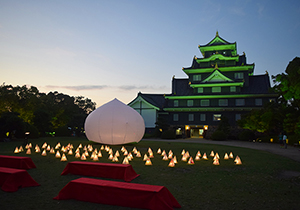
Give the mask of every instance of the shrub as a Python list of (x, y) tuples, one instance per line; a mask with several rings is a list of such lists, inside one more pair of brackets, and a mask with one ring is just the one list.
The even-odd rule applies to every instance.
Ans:
[(225, 132), (218, 130), (216, 131), (211, 135), (211, 139), (214, 140), (218, 140), (218, 141), (222, 140), (226, 140), (227, 138), (227, 136)]
[(167, 130), (163, 132), (162, 131), (161, 138), (164, 139), (176, 139), (176, 134), (174, 130)]
[(239, 140), (246, 141), (253, 141), (251, 140), (255, 139), (255, 135), (252, 131), (248, 130), (245, 130), (241, 132), (238, 137), (239, 137)]

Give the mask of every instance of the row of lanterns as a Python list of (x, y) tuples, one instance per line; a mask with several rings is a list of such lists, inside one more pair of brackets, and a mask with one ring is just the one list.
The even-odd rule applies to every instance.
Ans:
[[(113, 162), (119, 162), (120, 154), (118, 150), (114, 153), (111, 147), (102, 145), (99, 151), (95, 148), (94, 150), (91, 144), (83, 147), (81, 143), (75, 151), (75, 158), (79, 158), (82, 160), (86, 160), (89, 155), (89, 152), (92, 152), (91, 157), (92, 161), (98, 161), (102, 155), (101, 150), (105, 150), (109, 155), (108, 159), (109, 159)], [(42, 146), (43, 151), (41, 155), (46, 156), (48, 151), (51, 154), (55, 154), (55, 158), (61, 158), (61, 161), (68, 161), (65, 153), (69, 155), (73, 155), (73, 145), (69, 143), (67, 146), (62, 146), (59, 142), (55, 147), (55, 149), (49, 145), (45, 142)], [(172, 149), (167, 153), (159, 148), (156, 153), (162, 156), (162, 160), (170, 161), (168, 167), (175, 167), (175, 164), (178, 163), (176, 155), (173, 154)], [(131, 153), (123, 146), (120, 151), (124, 153), (123, 154), (124, 158), (122, 164), (128, 164), (133, 158), (132, 152), (135, 155), (135, 157), (141, 158), (141, 152), (134, 147)], [(194, 164), (194, 159), (190, 156), (189, 152), (183, 149), (181, 153), (181, 161), (187, 162), (187, 164), (192, 165)], [(152, 165), (151, 158), (155, 158), (152, 150), (149, 146), (147, 153), (143, 156), (143, 161), (145, 161), (145, 165)], [(218, 165), (220, 164), (219, 160), (220, 158), (219, 154), (212, 151), (209, 156), (213, 158), (213, 164)], [(195, 157), (195, 161), (208, 160), (207, 154), (204, 152), (202, 156), (199, 150)], [(30, 143), (25, 146), (26, 154), (31, 154), (32, 144)], [(223, 159), (225, 160), (234, 159), (233, 154), (231, 151), (228, 156), (226, 152)], [(237, 155), (234, 161), (236, 165), (241, 165), (242, 163), (240, 158)], [(16, 147), (14, 153), (18, 153), (24, 151), (23, 147), (21, 145), (20, 148)], [(34, 149), (36, 153), (40, 153), (42, 151), (37, 144)], [(80, 156), (80, 149), (83, 148), (82, 154)], [(63, 154), (61, 155), (59, 151), (60, 147)]]

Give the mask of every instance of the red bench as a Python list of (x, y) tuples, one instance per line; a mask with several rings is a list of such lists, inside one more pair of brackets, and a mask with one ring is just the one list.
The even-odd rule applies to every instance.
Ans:
[(29, 174), (26, 170), (20, 169), (16, 169), (10, 168), (0, 167), (0, 185), (2, 190), (8, 192), (14, 192), (18, 190), (18, 188), (23, 187), (39, 186), (39, 185)]
[(112, 205), (122, 206), (134, 208), (142, 208), (154, 210), (171, 210), (174, 208), (181, 208), (180, 204), (176, 200), (166, 187), (162, 186), (151, 185), (130, 183), (95, 179), (87, 178), (79, 178), (68, 183), (59, 193), (54, 199), (59, 200), (73, 199), (83, 201)]
[(36, 168), (36, 166), (35, 165), (30, 157), (26, 157), (12, 156), (0, 155), (0, 167), (4, 167), (20, 169), (27, 169)]

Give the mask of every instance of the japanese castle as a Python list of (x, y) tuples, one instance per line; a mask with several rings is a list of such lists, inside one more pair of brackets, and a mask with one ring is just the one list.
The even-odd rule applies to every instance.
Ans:
[(242, 115), (256, 109), (261, 109), (265, 103), (276, 99), (276, 94), (269, 93), (270, 81), (268, 73), (261, 75), (253, 75), (255, 64), (247, 64), (245, 52), (241, 55), (237, 54), (237, 42), (231, 43), (221, 38), (217, 32), (215, 37), (207, 45), (199, 45), (198, 47), (202, 55), (202, 59), (194, 56), (191, 67), (186, 68), (182, 68), (188, 78), (172, 78), (172, 92), (169, 94), (146, 94), (139, 92), (136, 98), (128, 104), (131, 107), (141, 114), (145, 122), (146, 132), (150, 133), (154, 131), (158, 118), (162, 118), (172, 127), (178, 136), (183, 134), (187, 137), (204, 137), (209, 130), (216, 127), (223, 116), (227, 117), (231, 126), (236, 126), (236, 121), (240, 119)]

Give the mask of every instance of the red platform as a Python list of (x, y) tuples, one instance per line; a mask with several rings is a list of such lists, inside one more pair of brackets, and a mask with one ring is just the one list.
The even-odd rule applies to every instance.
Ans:
[(0, 167), (0, 185), (2, 190), (8, 192), (14, 192), (18, 190), (18, 188), (23, 187), (39, 186), (39, 185), (29, 174), (26, 170), (20, 169), (16, 169), (10, 168)]
[(139, 176), (134, 170), (131, 165), (125, 164), (103, 163), (88, 162), (76, 161), (72, 161), (74, 162), (69, 162), (61, 174), (61, 175), (65, 175), (70, 173), (73, 174), (85, 176), (90, 176), (106, 178), (117, 179), (121, 179), (127, 182), (129, 182), (135, 178)]
[(112, 205), (122, 206), (134, 208), (142, 208), (154, 210), (171, 210), (174, 208), (181, 208), (180, 204), (176, 200), (166, 187), (162, 186), (139, 184), (122, 182), (102, 180), (97, 179), (85, 178), (79, 178), (68, 183), (59, 193), (54, 199), (59, 200), (73, 199), (83, 201)]
[(20, 169), (27, 169), (36, 168), (36, 166), (35, 165), (30, 157), (26, 157), (12, 156), (0, 155), (0, 167), (4, 167)]

